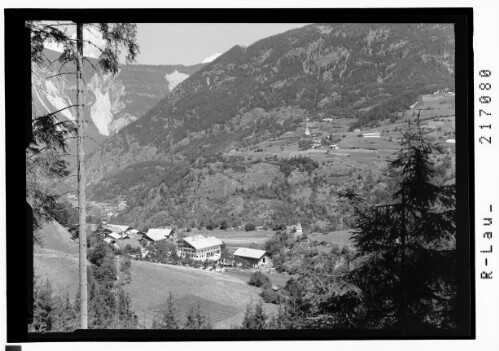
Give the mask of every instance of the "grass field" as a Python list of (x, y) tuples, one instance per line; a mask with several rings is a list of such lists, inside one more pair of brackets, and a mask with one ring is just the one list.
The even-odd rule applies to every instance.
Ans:
[(78, 254), (78, 243), (72, 239), (71, 234), (61, 225), (57, 221), (52, 221), (45, 224), (39, 231), (42, 242), (42, 247), (46, 249), (54, 250), (63, 252), (69, 254)]
[[(208, 314), (213, 324), (214, 328), (223, 329), (240, 324), (244, 316), (246, 305), (251, 302), (255, 302), (259, 300), (260, 289), (248, 285), (240, 279), (231, 276), (227, 274), (201, 270), (188, 267), (158, 264), (140, 261), (133, 261), (131, 266), (132, 282), (126, 288), (132, 299), (133, 307), (140, 320), (144, 319), (146, 323), (150, 323), (155, 316), (154, 312), (162, 308), (170, 291), (176, 300), (175, 306), (180, 311), (186, 311), (194, 304), (200, 303), (204, 314)], [(264, 304), (267, 313), (277, 311), (276, 305)]]
[(266, 241), (274, 235), (274, 232), (270, 230), (263, 231), (247, 231), (225, 230), (215, 229), (211, 231), (200, 231), (195, 234), (201, 234), (205, 236), (214, 236), (223, 241), (227, 246), (232, 248), (239, 247), (249, 247), (249, 245), (253, 243), (259, 246), (264, 245)]
[(34, 274), (42, 284), (47, 278), (51, 283), (55, 293), (62, 295), (68, 292), (71, 298), (73, 298), (78, 290), (78, 274), (79, 270), (78, 263), (79, 263), (77, 255), (73, 255), (65, 254), (61, 252), (47, 249), (40, 249), (35, 251), (34, 256)]
[(64, 294), (67, 290), (72, 297), (78, 289), (78, 243), (71, 239), (71, 235), (65, 228), (55, 221), (44, 224), (40, 231), (43, 247), (35, 246), (34, 251), (34, 272), (36, 277), (43, 283), (46, 278), (50, 280), (56, 293)]
[(310, 240), (321, 242), (324, 241), (328, 243), (334, 243), (342, 247), (346, 245), (351, 245), (353, 244), (351, 240), (350, 241), (351, 233), (348, 231), (334, 231), (336, 232), (331, 232), (327, 234), (310, 236)]
[[(291, 275), (274, 272), (272, 273), (262, 272), (270, 279), (272, 284), (282, 288), (284, 287), (287, 281), (294, 277)], [(252, 273), (251, 271), (235, 269), (228, 269), (226, 273), (230, 276), (237, 278), (246, 283), (248, 282)]]

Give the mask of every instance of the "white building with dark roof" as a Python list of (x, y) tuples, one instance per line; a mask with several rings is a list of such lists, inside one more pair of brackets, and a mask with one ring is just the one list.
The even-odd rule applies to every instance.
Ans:
[(262, 250), (247, 248), (239, 247), (233, 254), (236, 262), (241, 263), (245, 262), (253, 267), (265, 267), (269, 268), (273, 266), (270, 258), (266, 251)]
[(194, 260), (198, 260), (202, 261), (209, 260), (218, 261), (221, 257), (221, 248), (223, 244), (220, 240), (215, 237), (205, 237), (201, 235), (192, 236), (183, 238), (178, 241), (178, 250), (177, 254), (183, 258), (189, 257)]

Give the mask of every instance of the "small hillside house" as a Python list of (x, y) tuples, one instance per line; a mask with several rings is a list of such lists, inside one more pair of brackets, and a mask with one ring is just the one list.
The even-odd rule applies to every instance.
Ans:
[(287, 230), (290, 231), (293, 235), (294, 233), (295, 239), (302, 236), (303, 235), (303, 231), (302, 227), (300, 223), (299, 223), (296, 225), (289, 226), (288, 225)]
[(240, 247), (235, 251), (233, 255), (237, 263), (247, 263), (255, 268), (272, 268), (272, 263), (270, 258), (266, 251), (262, 250), (248, 248), (244, 248)]
[(111, 234), (109, 233), (114, 233), (119, 235), (121, 239), (122, 238), (128, 237), (129, 234), (132, 229), (131, 227), (123, 225), (105, 224), (107, 225), (102, 225), (97, 228), (98, 229), (96, 230), (105, 236)]
[(189, 257), (194, 260), (205, 261), (205, 260), (218, 261), (221, 257), (221, 248), (223, 244), (220, 240), (215, 237), (205, 237), (202, 235), (194, 235), (196, 236), (187, 237), (183, 238), (178, 241), (178, 248), (177, 255), (183, 258)]
[(112, 233), (107, 233), (106, 236), (115, 240), (117, 240), (122, 238), (122, 236), (114, 232), (110, 232)]
[(172, 233), (172, 229), (170, 228), (150, 228), (144, 236), (145, 239), (151, 242), (156, 242), (164, 240), (170, 237)]

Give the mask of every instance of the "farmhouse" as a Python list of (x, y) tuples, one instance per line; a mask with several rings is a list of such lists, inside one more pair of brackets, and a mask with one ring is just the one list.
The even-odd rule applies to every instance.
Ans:
[(105, 235), (109, 235), (110, 233), (114, 233), (118, 235), (122, 238), (127, 237), (130, 232), (132, 228), (128, 226), (122, 225), (106, 224), (108, 225), (102, 225), (97, 228), (97, 231)]
[(324, 122), (331, 122), (334, 120), (331, 118), (325, 118), (321, 120)]
[(196, 236), (187, 237), (183, 238), (177, 243), (178, 247), (177, 255), (183, 258), (189, 257), (194, 260), (198, 260), (202, 261), (209, 260), (216, 261), (221, 258), (221, 247), (223, 244), (220, 240), (215, 237), (205, 237), (202, 235), (194, 235)]
[(114, 232), (110, 232), (112, 233), (107, 233), (106, 236), (115, 240), (117, 240), (122, 238), (122, 236)]
[(270, 268), (272, 267), (272, 263), (270, 258), (266, 251), (255, 249), (248, 248), (244, 248), (240, 247), (233, 254), (236, 262), (241, 263), (246, 263), (250, 264), (253, 268), (262, 268), (260, 267)]
[(144, 236), (145, 239), (151, 242), (155, 242), (167, 239), (172, 233), (172, 229), (170, 228), (150, 228)]

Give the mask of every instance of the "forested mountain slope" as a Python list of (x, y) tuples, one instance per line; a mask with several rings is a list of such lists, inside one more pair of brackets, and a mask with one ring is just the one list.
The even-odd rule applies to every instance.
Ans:
[[(91, 197), (100, 200), (125, 199), (131, 205), (121, 219), (136, 224), (157, 225), (179, 221), (183, 224), (199, 224), (224, 216), (237, 222), (252, 219), (258, 224), (275, 223), (293, 217), (311, 223), (322, 221), (340, 228), (344, 225), (337, 210), (340, 206), (334, 196), (335, 184), (365, 186), (366, 182), (381, 192), (387, 185), (379, 180), (388, 154), (398, 147), (396, 131), (400, 129), (404, 116), (415, 115), (409, 108), (421, 95), (454, 90), (454, 34), (452, 25), (430, 24), (315, 24), (263, 39), (246, 48), (236, 46), (199, 70), (181, 83), (166, 97), (139, 119), (125, 127), (103, 144), (88, 161), (88, 173)], [(289, 161), (284, 159), (299, 155), (306, 140), (305, 127), (313, 129), (311, 138), (322, 139), (322, 144), (339, 143), (342, 148), (351, 149), (338, 157), (318, 155), (309, 160)], [(386, 138), (367, 141), (350, 132), (355, 128), (370, 129), (385, 125)], [(453, 116), (453, 107), (446, 96), (438, 106), (429, 108), (440, 111), (433, 116)], [(441, 179), (452, 177), (450, 171), (442, 170)], [(256, 158), (254, 152), (274, 150)], [(442, 139), (450, 129), (434, 135)], [(332, 122), (326, 125), (320, 121), (331, 118)], [(363, 149), (361, 155), (353, 149)]]

